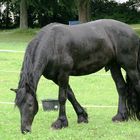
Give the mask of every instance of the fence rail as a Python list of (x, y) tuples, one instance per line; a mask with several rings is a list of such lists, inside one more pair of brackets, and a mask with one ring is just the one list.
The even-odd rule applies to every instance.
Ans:
[[(88, 108), (116, 108), (118, 106), (114, 105), (82, 105), (83, 107)], [(1, 106), (2, 104), (5, 105), (14, 105), (16, 103), (12, 102), (0, 102)], [(39, 102), (39, 106), (42, 106), (41, 102), (40, 104)], [(67, 105), (69, 107), (72, 105)]]
[(0, 52), (3, 53), (1, 52), (6, 53), (26, 53), (23, 51), (11, 50), (2, 50), (1, 48)]

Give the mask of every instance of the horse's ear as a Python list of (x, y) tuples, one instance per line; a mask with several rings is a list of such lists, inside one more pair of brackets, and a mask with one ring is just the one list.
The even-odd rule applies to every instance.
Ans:
[(15, 89), (11, 88), (10, 90), (15, 92), (16, 94), (18, 89)]

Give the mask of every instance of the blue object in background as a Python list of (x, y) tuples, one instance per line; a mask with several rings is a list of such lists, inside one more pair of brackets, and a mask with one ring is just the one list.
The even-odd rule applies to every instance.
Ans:
[(69, 25), (73, 25), (80, 24), (80, 21), (69, 21)]

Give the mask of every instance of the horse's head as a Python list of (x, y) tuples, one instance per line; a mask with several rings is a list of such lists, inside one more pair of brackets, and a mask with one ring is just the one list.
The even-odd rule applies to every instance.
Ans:
[(10, 89), (16, 93), (15, 103), (17, 107), (18, 106), (20, 112), (21, 118), (21, 132), (24, 134), (28, 132), (31, 132), (31, 126), (34, 118), (38, 110), (38, 104), (35, 94), (31, 89), (27, 83), (25, 86), (26, 87), (21, 88), (14, 90), (16, 89)]

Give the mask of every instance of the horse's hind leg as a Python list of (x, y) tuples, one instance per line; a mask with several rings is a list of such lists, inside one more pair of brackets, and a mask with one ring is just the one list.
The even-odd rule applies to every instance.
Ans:
[(118, 105), (118, 109), (117, 113), (112, 119), (112, 121), (124, 121), (128, 120), (127, 110), (126, 105), (126, 101), (125, 103), (126, 99), (126, 92), (127, 92), (126, 88), (126, 84), (124, 78), (123, 78), (120, 66), (116, 65), (118, 64), (113, 64), (110, 68), (111, 74), (116, 86), (118, 92), (119, 98)]
[(74, 94), (71, 88), (70, 87), (69, 85), (68, 88), (67, 93), (68, 99), (71, 103), (72, 104), (75, 111), (77, 115), (78, 119), (78, 121), (76, 122), (81, 123), (82, 122), (87, 123), (88, 121), (88, 116), (84, 109), (83, 108), (78, 102), (76, 99)]

